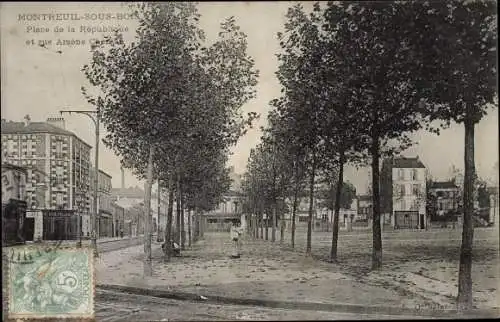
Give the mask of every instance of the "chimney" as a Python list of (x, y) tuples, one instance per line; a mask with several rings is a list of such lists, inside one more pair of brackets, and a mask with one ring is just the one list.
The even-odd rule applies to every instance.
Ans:
[(25, 126), (29, 126), (31, 118), (30, 120), (30, 117), (28, 113), (26, 116), (25, 114), (24, 120), (24, 124)]
[(60, 128), (63, 129), (65, 129), (65, 122), (64, 118), (60, 117), (53, 117), (51, 118), (47, 118), (47, 123)]
[(120, 167), (121, 173), (121, 188), (124, 189), (125, 187), (125, 181), (124, 170), (122, 166)]

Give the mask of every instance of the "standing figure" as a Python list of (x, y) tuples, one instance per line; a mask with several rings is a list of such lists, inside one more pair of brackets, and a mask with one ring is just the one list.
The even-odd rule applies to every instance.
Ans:
[(236, 221), (234, 221), (230, 232), (231, 238), (233, 245), (233, 247), (231, 257), (234, 258), (239, 258), (241, 254), (240, 247), (241, 247), (241, 243), (240, 239), (241, 235), (241, 230)]

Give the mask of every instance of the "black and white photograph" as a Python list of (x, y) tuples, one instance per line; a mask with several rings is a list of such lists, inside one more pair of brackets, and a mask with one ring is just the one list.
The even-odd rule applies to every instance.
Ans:
[(500, 255), (497, 1), (490, 0), (386, 1), (68, 2), (0, 2), (2, 225), (2, 321), (255, 321), (463, 319), (500, 318)]

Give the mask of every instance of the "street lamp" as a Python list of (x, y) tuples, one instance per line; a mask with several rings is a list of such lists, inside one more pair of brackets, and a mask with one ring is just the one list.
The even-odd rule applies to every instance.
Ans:
[(97, 239), (97, 227), (98, 205), (98, 172), (99, 150), (99, 109), (94, 111), (88, 110), (72, 110), (60, 111), (60, 114), (66, 113), (71, 114), (71, 113), (82, 114), (88, 116), (93, 122), (95, 126), (95, 165), (94, 188), (93, 213), (92, 220), (92, 225), (91, 244), (94, 252), (94, 256), (98, 258)]

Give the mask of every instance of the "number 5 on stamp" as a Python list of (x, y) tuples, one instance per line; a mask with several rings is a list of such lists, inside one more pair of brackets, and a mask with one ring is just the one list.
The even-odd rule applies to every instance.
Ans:
[(14, 247), (14, 251), (22, 255), (19, 260), (9, 260), (9, 278), (8, 297), (9, 307), (8, 312), (9, 318), (15, 319), (24, 318), (30, 319), (65, 318), (94, 319), (94, 266), (92, 250), (88, 248), (56, 248), (49, 252), (41, 251), (37, 248), (26, 246)]

